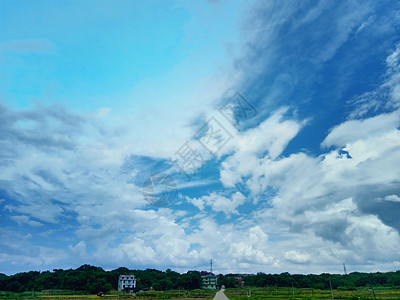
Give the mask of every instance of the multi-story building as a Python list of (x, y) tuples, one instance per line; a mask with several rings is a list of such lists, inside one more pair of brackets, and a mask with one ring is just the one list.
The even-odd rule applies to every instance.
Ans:
[(216, 289), (217, 287), (217, 277), (215, 274), (207, 272), (202, 272), (202, 287), (206, 289)]
[(246, 275), (238, 274), (234, 277), (236, 281), (236, 283), (235, 287), (243, 287), (245, 283), (245, 279), (244, 281)]
[(132, 290), (136, 288), (136, 280), (134, 275), (121, 275), (119, 276), (118, 285), (118, 291), (127, 290)]

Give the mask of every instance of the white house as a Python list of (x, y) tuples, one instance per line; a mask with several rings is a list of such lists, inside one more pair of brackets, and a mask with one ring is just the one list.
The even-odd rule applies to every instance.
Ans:
[(206, 289), (216, 289), (217, 287), (217, 276), (212, 273), (204, 272), (207, 274), (202, 275), (202, 287)]
[(134, 275), (121, 275), (119, 276), (118, 285), (118, 291), (127, 290), (131, 290), (136, 288), (136, 280)]

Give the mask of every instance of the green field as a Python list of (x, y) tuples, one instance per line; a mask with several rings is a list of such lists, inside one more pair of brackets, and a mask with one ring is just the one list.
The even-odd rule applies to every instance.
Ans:
[(216, 291), (206, 290), (194, 290), (190, 291), (180, 290), (172, 290), (168, 291), (155, 291), (139, 292), (133, 295), (122, 292), (110, 292), (101, 297), (94, 295), (82, 295), (77, 292), (73, 295), (71, 291), (69, 294), (64, 291), (44, 292), (26, 292), (20, 293), (4, 292), (0, 291), (0, 299), (8, 300), (15, 299), (19, 300), (26, 299), (61, 300), (80, 300), (87, 299), (98, 300), (129, 299), (133, 300), (135, 299), (139, 300), (162, 299), (185, 299), (189, 300), (194, 299), (204, 299), (206, 300), (214, 298)]
[[(188, 300), (213, 299), (215, 295), (216, 291), (206, 290), (193, 290), (189, 292), (182, 290), (139, 292), (134, 295), (121, 292), (110, 292), (101, 298), (94, 295), (82, 295), (77, 292), (65, 291), (56, 290), (52, 291), (15, 293), (9, 292), (0, 292), (0, 299), (10, 300), (15, 299), (21, 300), (26, 299), (61, 300), (65, 300), (102, 299), (106, 300), (119, 299), (143, 300), (158, 299), (184, 299)], [(296, 288), (277, 288), (273, 287), (263, 288), (255, 288), (248, 287), (244, 288), (233, 288), (225, 290), (225, 295), (231, 300), (258, 299), (274, 299), (278, 300), (289, 299), (295, 300), (296, 299), (332, 299), (331, 290), (302, 289)], [(368, 288), (361, 288), (354, 290), (333, 290), (333, 299), (344, 299), (360, 300), (369, 299), (373, 300), (378, 299), (400, 299), (400, 288), (374, 288), (373, 290)]]
[(229, 289), (225, 290), (225, 294), (230, 300), (249, 299), (299, 299), (332, 299), (332, 294), (334, 299), (376, 299), (400, 299), (400, 289), (380, 288), (374, 288), (373, 290), (364, 287), (359, 289), (347, 291), (345, 290), (333, 290), (332, 292), (329, 290), (323, 290), (292, 288), (281, 288), (269, 287), (267, 288), (243, 288)]

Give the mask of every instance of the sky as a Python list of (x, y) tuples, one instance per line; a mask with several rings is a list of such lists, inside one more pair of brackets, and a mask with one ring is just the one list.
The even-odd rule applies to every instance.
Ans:
[(83, 264), (91, 264), (110, 270), (123, 266), (133, 269), (208, 270), (211, 258), (214, 273), (343, 273), (343, 262), (349, 272), (396, 271), (400, 268), (400, 3), (392, 1), (274, 1), (240, 0), (186, 1), (180, 0), (118, 1), (21, 1), (1, 0), (0, 5), (0, 272), (9, 275), (25, 271), (76, 268)]

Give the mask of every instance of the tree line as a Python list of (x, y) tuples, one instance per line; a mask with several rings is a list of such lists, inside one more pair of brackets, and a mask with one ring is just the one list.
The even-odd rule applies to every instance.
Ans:
[[(118, 279), (120, 274), (133, 274), (137, 280), (137, 289), (153, 288), (158, 290), (184, 289), (189, 290), (201, 288), (202, 284), (201, 273), (197, 271), (192, 271), (182, 274), (171, 270), (161, 271), (153, 269), (139, 270), (133, 270), (123, 267), (110, 271), (106, 271), (99, 267), (85, 264), (76, 269), (45, 271), (43, 272), (34, 271), (19, 273), (9, 276), (0, 273), (0, 290), (15, 292), (52, 290), (56, 289), (90, 293), (107, 292), (118, 287)], [(380, 286), (400, 287), (400, 271), (381, 273), (362, 273), (356, 272), (345, 275), (330, 274), (310, 275), (291, 274), (287, 273), (277, 274), (270, 274), (260, 273), (240, 276), (245, 286), (264, 287), (268, 286), (325, 289), (329, 289), (331, 284), (333, 289), (352, 289), (365, 286), (373, 287)], [(238, 275), (234, 274), (220, 275), (218, 277), (218, 284), (227, 287), (235, 287), (239, 285)]]
[(201, 288), (202, 281), (200, 272), (195, 271), (191, 271), (185, 274), (181, 274), (171, 270), (161, 271), (153, 269), (139, 270), (133, 270), (123, 267), (110, 271), (106, 271), (99, 267), (89, 265), (85, 264), (76, 269), (67, 269), (69, 270), (56, 269), (42, 272), (34, 271), (20, 273), (10, 276), (4, 274), (0, 274), (0, 291), (22, 292), (27, 291), (60, 290), (67, 290), (79, 292), (96, 293), (100, 291), (105, 292), (118, 288), (118, 279), (120, 274), (133, 274), (137, 280), (137, 289), (147, 289), (151, 287), (156, 290), (185, 289), (194, 289)]
[[(383, 273), (379, 272), (373, 273), (367, 273), (355, 272), (345, 275), (324, 273), (319, 275), (309, 274), (308, 275), (284, 273), (278, 274), (272, 274), (258, 273), (255, 275), (250, 275), (244, 276), (244, 285), (247, 286), (266, 287), (270, 286), (283, 287), (308, 288), (319, 289), (330, 289), (330, 285), (334, 289), (352, 290), (358, 287), (400, 287), (400, 271), (388, 272)], [(232, 274), (224, 275), (224, 281), (220, 280), (226, 287), (234, 287), (237, 283), (236, 275)]]

